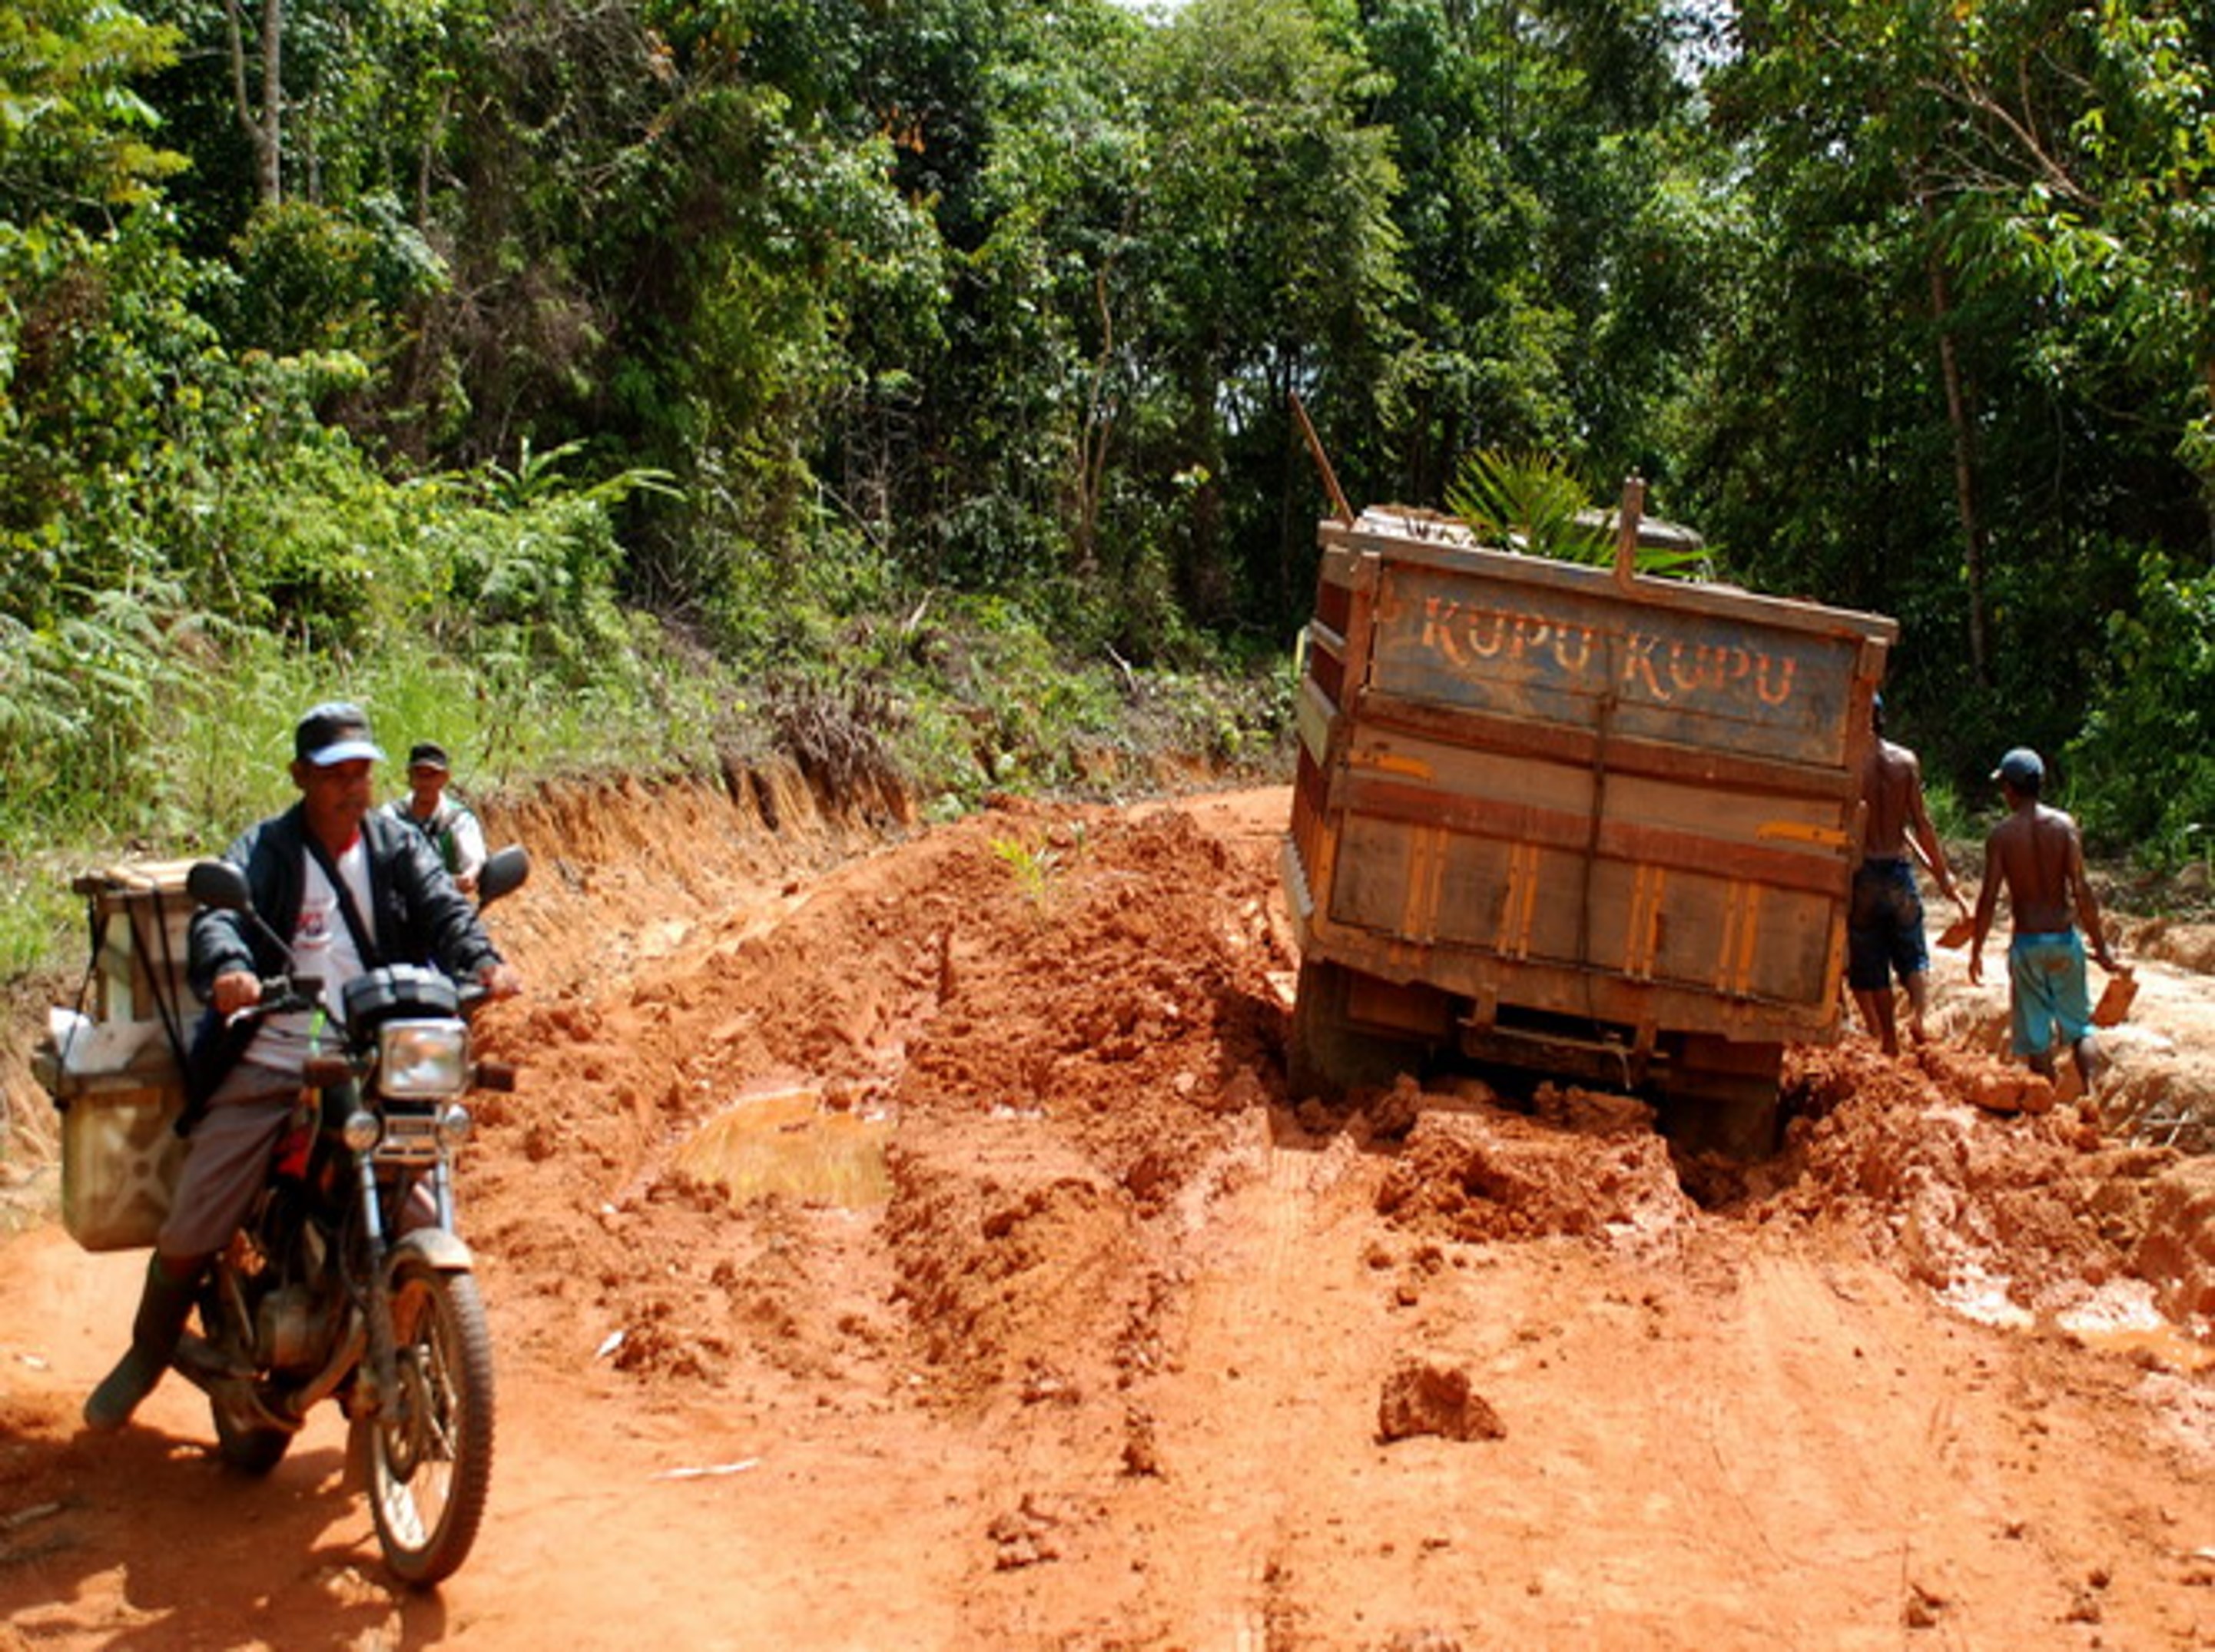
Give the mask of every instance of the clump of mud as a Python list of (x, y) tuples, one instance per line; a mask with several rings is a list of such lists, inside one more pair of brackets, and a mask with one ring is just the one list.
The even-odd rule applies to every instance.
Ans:
[(942, 1394), (972, 1399), (1028, 1380), (1075, 1393), (1094, 1377), (1069, 1363), (1085, 1351), (1113, 1348), (1145, 1299), (1136, 1225), (1131, 1199), (1088, 1161), (1058, 1146), (1022, 1120), (973, 1121), (958, 1133), (931, 1128), (903, 1140), (888, 1157), (896, 1191), (887, 1224), (899, 1278), (897, 1291)]
[(2172, 1317), (2193, 1316), (2215, 1323), (2215, 1158), (2201, 1157), (2169, 1165), (2151, 1180), (2149, 1203), (2131, 1259), (2132, 1269), (2140, 1278), (2169, 1282), (2163, 1305)]
[(1533, 1118), (1483, 1101), (1457, 1099), (1419, 1111), (1377, 1195), (1377, 1210), (1397, 1226), (1428, 1237), (1471, 1242), (1528, 1239), (1549, 1235), (1645, 1238), (1664, 1234), (1689, 1219), (1694, 1208), (1678, 1181), (1666, 1144), (1650, 1127), (1650, 1115), (1636, 1103), (1576, 1090), (1545, 1088)]
[(1785, 1084), (1796, 1108), (1783, 1156), (1748, 1175), (1742, 1211), (1755, 1220), (1790, 1219), (1842, 1228), (1919, 1281), (1966, 1306), (1980, 1300), (2034, 1317), (2078, 1309), (2125, 1279), (2144, 1280), (2163, 1313), (2187, 1323), (2215, 1299), (2215, 1247), (2194, 1231), (2215, 1199), (2203, 1165), (2170, 1151), (2114, 1144), (2103, 1136), (2092, 1106), (2057, 1102), (2045, 1081), (1978, 1053), (1935, 1043), (1899, 1059), (1887, 1059), (1863, 1041), (1795, 1049), (1789, 1054)]
[(1407, 1360), (1388, 1375), (1380, 1391), (1377, 1437), (1386, 1443), (1427, 1434), (1463, 1441), (1500, 1440), (1507, 1433), (1494, 1407), (1476, 1389), (1468, 1371), (1430, 1360)]
[(964, 897), (950, 932), (944, 988), (936, 1013), (912, 1032), (894, 1099), (903, 1111), (946, 1115), (1002, 1111), (1046, 1119), (1152, 1214), (1220, 1144), (1224, 1118), (1277, 1092), (1283, 1011), (1270, 980), (1291, 964), (1269, 918), (1275, 894), (1265, 865), (1236, 858), (1185, 814), (1166, 811), (1136, 820), (1074, 821), (1005, 813), (989, 824), (961, 864)]
[[(1133, 1261), (1138, 1235), (1219, 1158), (1236, 1118), (1276, 1097), (1284, 1009), (1275, 982), (1292, 968), (1267, 852), (1234, 853), (1181, 812), (1049, 811), (1014, 803), (809, 881), (780, 877), (733, 892), (639, 945), (534, 965), (540, 989), (485, 1018), (488, 1051), (523, 1066), (522, 1086), (490, 1106), (469, 1167), (471, 1223), (549, 1308), (544, 1330), (587, 1351), (623, 1330), (611, 1363), (628, 1374), (693, 1384), (752, 1360), (843, 1367), (892, 1353), (873, 1311), (831, 1298), (816, 1272), (769, 1278), (760, 1260), (795, 1231), (802, 1256), (838, 1243), (882, 1256), (876, 1217), (807, 1198), (782, 1212), (699, 1186), (684, 1171), (688, 1143), (770, 1081), (876, 1121), (892, 1139), (884, 1288), (932, 1383), (955, 1392), (1007, 1379), (1041, 1391), (1067, 1379), (1046, 1367), (1094, 1307), (1112, 1349), (1133, 1299), (1156, 1290)], [(566, 936), (590, 949), (595, 930), (574, 912), (530, 939), (533, 951)], [(636, 1268), (641, 1253), (679, 1259), (666, 1274)]]

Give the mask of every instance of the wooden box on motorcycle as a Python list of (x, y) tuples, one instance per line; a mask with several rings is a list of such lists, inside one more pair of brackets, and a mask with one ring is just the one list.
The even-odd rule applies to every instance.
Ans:
[(150, 1246), (169, 1206), (184, 1147), (175, 1128), (185, 1100), (178, 1059), (198, 1010), (186, 986), (187, 930), (194, 905), (183, 891), (188, 863), (126, 863), (77, 878), (71, 888), (88, 900), (91, 959), (77, 1005), (52, 1010), (46, 1035), (34, 1052), (34, 1071), (62, 1115), (62, 1213), (65, 1228), (83, 1249), (100, 1251)]

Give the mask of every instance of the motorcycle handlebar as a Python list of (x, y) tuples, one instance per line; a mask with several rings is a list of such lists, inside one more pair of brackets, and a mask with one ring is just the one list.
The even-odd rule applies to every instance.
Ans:
[(258, 995), (255, 1001), (232, 1012), (231, 1019), (261, 1020), (278, 1015), (310, 1009), (321, 999), (323, 984), (321, 977), (308, 975), (294, 976), (282, 973), (257, 978)]

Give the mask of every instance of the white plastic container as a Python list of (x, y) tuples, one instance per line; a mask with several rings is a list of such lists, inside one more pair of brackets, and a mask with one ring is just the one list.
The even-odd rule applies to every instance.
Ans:
[(186, 1099), (175, 1049), (188, 1039), (199, 1007), (186, 989), (186, 930), (193, 908), (182, 887), (188, 863), (130, 863), (79, 878), (72, 887), (89, 900), (93, 927), (93, 1016), (56, 1008), (34, 1057), (34, 1070), (62, 1115), (62, 1216), (66, 1231), (88, 1251), (150, 1247), (170, 1205), (186, 1144), (175, 1130)]

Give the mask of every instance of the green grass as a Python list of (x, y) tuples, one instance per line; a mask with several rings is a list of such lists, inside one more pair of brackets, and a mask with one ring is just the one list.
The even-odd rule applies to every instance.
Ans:
[[(66, 752), (51, 754), (51, 783), (0, 803), (0, 982), (81, 963), (82, 913), (67, 885), (82, 870), (129, 855), (163, 859), (218, 852), (248, 823), (290, 805), (292, 725), (317, 701), (350, 699), (367, 710), (386, 757), (380, 783), (397, 796), (408, 746), (429, 738), (449, 747), (463, 795), (511, 794), (550, 778), (583, 774), (699, 775), (782, 751), (807, 767), (807, 738), (838, 734), (823, 719), (850, 719), (852, 747), (874, 753), (933, 819), (958, 816), (995, 792), (1125, 796), (1157, 789), (1163, 757), (1183, 771), (1268, 776), (1285, 768), (1289, 722), (1283, 661), (1263, 661), (1258, 670), (1129, 671), (1103, 652), (1071, 659), (1021, 609), (1005, 603), (946, 601), (919, 628), (904, 623), (913, 605), (852, 621), (821, 657), (788, 663), (781, 675), (807, 685), (811, 717), (778, 719), (791, 693), (762, 694), (730, 666), (633, 616), (629, 646), (562, 668), (488, 647), (469, 659), (444, 651), (427, 629), (340, 655), (309, 653), (260, 633), (169, 661), (126, 751), (103, 771), (119, 777), (72, 788)], [(1050, 846), (1008, 858), (1041, 905), (1050, 894), (1058, 851)]]

